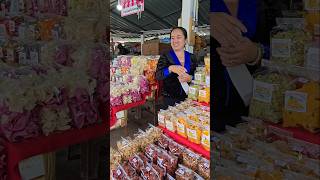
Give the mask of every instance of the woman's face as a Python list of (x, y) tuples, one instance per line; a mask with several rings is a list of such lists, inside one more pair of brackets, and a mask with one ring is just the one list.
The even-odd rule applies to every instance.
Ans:
[(174, 29), (171, 34), (171, 46), (173, 49), (174, 50), (183, 50), (185, 46), (186, 42), (186, 40), (183, 33), (180, 29)]

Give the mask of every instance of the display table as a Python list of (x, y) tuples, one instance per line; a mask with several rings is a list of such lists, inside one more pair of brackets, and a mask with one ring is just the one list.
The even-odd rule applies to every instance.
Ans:
[(7, 166), (8, 180), (21, 180), (19, 169), (19, 162), (23, 160), (31, 157), (36, 155), (43, 154), (55, 151), (65, 147), (76, 144), (81, 143), (107, 135), (108, 119), (107, 112), (102, 111), (106, 109), (107, 104), (103, 105), (99, 105), (99, 109), (101, 113), (101, 122), (90, 126), (79, 129), (72, 129), (64, 131), (51, 134), (47, 136), (43, 135), (34, 138), (26, 139), (20, 142), (15, 143), (11, 142), (4, 142), (5, 152), (7, 156)]
[(6, 142), (5, 145), (7, 156), (7, 163), (8, 179), (13, 180), (21, 180), (18, 166), (20, 161), (36, 155), (50, 152), (55, 151), (64, 147), (76, 144), (90, 140), (107, 135), (106, 129), (107, 125), (107, 121), (103, 121), (105, 122), (99, 124), (93, 125), (89, 127), (80, 129), (74, 129), (58, 133), (55, 133), (48, 136), (41, 136), (34, 138), (28, 139), (18, 143), (14, 143)]
[(158, 126), (158, 127), (162, 129), (164, 133), (173, 139), (178, 143), (183, 145), (189, 148), (202, 155), (206, 158), (210, 160), (210, 151), (205, 150), (202, 146), (191, 142), (187, 139), (181, 136), (166, 129), (162, 127)]
[(140, 106), (146, 103), (146, 99), (148, 95), (149, 97), (151, 93), (150, 89), (149, 92), (145, 94), (143, 94), (141, 100), (136, 102), (131, 103), (117, 106), (112, 106), (110, 109), (110, 127), (111, 127), (115, 124), (117, 120), (116, 115), (116, 113), (121, 111), (130, 109), (136, 107)]
[(304, 129), (295, 127), (284, 127), (280, 124), (276, 124), (268, 122), (268, 127), (269, 131), (282, 135), (294, 138), (304, 141), (314, 144), (320, 145), (320, 133), (312, 133)]

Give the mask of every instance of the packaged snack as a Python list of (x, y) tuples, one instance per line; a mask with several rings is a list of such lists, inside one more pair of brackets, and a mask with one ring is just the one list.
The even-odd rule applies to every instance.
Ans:
[(138, 145), (133, 141), (129, 138), (123, 138), (123, 136), (121, 140), (117, 142), (118, 149), (124, 159), (127, 159), (132, 156), (138, 151)]
[(200, 84), (201, 84), (205, 82), (205, 75), (204, 71), (200, 71), (200, 70), (196, 72), (195, 71), (195, 75), (194, 78), (195, 76), (194, 80), (195, 78), (195, 83)]
[(133, 142), (137, 144), (137, 145), (140, 149), (144, 149), (148, 144), (152, 143), (152, 141), (149, 141), (151, 140), (147, 138), (147, 134), (143, 131), (140, 129), (139, 128), (138, 133), (134, 134), (134, 138)]
[(285, 91), (285, 99), (283, 115), (283, 127), (294, 127), (301, 126), (308, 130), (312, 132), (316, 132), (320, 127), (320, 111), (319, 113), (320, 105), (320, 85), (318, 82), (310, 81), (302, 86), (302, 87), (296, 90), (292, 91)]
[(206, 125), (205, 125), (203, 126), (202, 127), (201, 142), (202, 147), (206, 150), (209, 151), (210, 151), (210, 126)]
[(175, 173), (176, 177), (176, 180), (193, 180), (195, 175), (193, 171), (190, 169), (180, 164), (179, 163), (178, 168)]
[(281, 24), (280, 25), (274, 28), (271, 32), (271, 61), (281, 64), (288, 65), (304, 66), (304, 44), (312, 39), (310, 33), (306, 32), (302, 29), (301, 29), (294, 27), (290, 27), (289, 25)]
[(200, 90), (199, 89), (199, 93), (198, 102), (210, 103), (210, 88), (208, 87), (206, 87), (204, 88)]
[(167, 112), (161, 109), (160, 110), (158, 114), (158, 125), (162, 127), (165, 127), (165, 120), (166, 114)]
[(205, 179), (208, 180), (210, 180), (210, 161), (207, 159), (202, 157), (199, 161), (198, 166), (197, 172)]
[(153, 169), (156, 171), (159, 176), (160, 179), (164, 179), (165, 175), (166, 175), (166, 171), (165, 168), (162, 168), (155, 164), (152, 164)]
[(165, 150), (167, 150), (169, 144), (170, 138), (169, 139), (166, 135), (162, 134), (158, 141), (158, 143), (159, 147), (160, 147)]
[(178, 158), (176, 156), (169, 154), (164, 150), (161, 150), (159, 154), (158, 155), (157, 159), (157, 163), (159, 166), (160, 167), (165, 168), (166, 172), (171, 175), (174, 175), (174, 173), (178, 163)]
[(142, 167), (141, 173), (142, 171), (141, 176), (144, 178), (142, 179), (154, 180), (158, 180), (160, 179), (158, 173), (153, 169), (152, 165), (149, 164), (147, 165), (143, 168)]
[(182, 160), (182, 158), (183, 152), (185, 148), (181, 145), (170, 139), (168, 147), (169, 148), (169, 152), (178, 157), (178, 158)]
[[(141, 172), (141, 168), (144, 167), (144, 163), (141, 158), (137, 155), (135, 154), (136, 155), (132, 156), (129, 160), (130, 165), (139, 173)], [(112, 159), (111, 159), (112, 161), (114, 160)]]
[(305, 50), (305, 64), (304, 64), (306, 68), (311, 69), (319, 70), (320, 68), (320, 51), (319, 42), (312, 42), (307, 44), (306, 43)]
[(162, 130), (161, 129), (150, 124), (149, 125), (148, 129), (145, 130), (147, 139), (148, 137), (148, 142), (154, 142), (158, 140), (162, 134)]
[(192, 85), (189, 87), (188, 94), (188, 98), (196, 101), (198, 99), (199, 87), (198, 85)]
[(112, 161), (110, 161), (110, 170), (112, 170), (116, 169), (117, 165), (120, 163), (122, 158), (121, 159), (121, 154), (117, 151), (112, 148), (110, 148), (110, 159), (112, 159)]
[(194, 143), (199, 144), (201, 143), (201, 133), (202, 133), (201, 129), (199, 125), (199, 122), (197, 122), (193, 120), (188, 120), (187, 129), (187, 133), (188, 139), (189, 141)]
[(157, 160), (157, 158), (160, 152), (160, 148), (153, 144), (149, 144), (145, 149), (145, 153), (146, 157), (148, 157), (151, 161), (155, 163)]
[(113, 180), (117, 180), (128, 179), (128, 177), (125, 171), (121, 165), (118, 165), (117, 169), (111, 171), (112, 173), (112, 178)]
[(186, 128), (187, 124), (187, 116), (183, 113), (178, 113), (177, 115), (177, 119), (176, 123), (177, 127), (177, 134), (181, 135), (182, 137), (187, 138)]
[(168, 113), (168, 117), (169, 115), (168, 120), (167, 118), (165, 122), (166, 126), (166, 129), (170, 130), (168, 131), (176, 132), (176, 121), (177, 119), (176, 114), (170, 113)]
[(128, 162), (124, 162), (122, 165), (123, 169), (127, 175), (130, 179), (137, 179), (138, 175), (133, 167), (132, 168)]
[(273, 71), (267, 70), (256, 74), (253, 87), (254, 87), (253, 92), (253, 97), (251, 101), (249, 112), (249, 116), (251, 117), (269, 121), (275, 123), (281, 122), (282, 117), (282, 113), (284, 101), (284, 91), (291, 90), (295, 88), (295, 84), (291, 78), (285, 75), (280, 74)]
[(151, 163), (151, 161), (143, 154), (145, 153), (140, 152), (137, 154), (142, 161), (143, 161), (144, 165)]
[(183, 164), (189, 168), (195, 171), (197, 170), (197, 167), (200, 157), (201, 156), (188, 149), (184, 149), (186, 150), (183, 153)]

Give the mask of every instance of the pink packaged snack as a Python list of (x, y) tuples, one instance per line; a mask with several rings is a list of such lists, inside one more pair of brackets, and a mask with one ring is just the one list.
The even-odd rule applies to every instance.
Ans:
[(160, 167), (165, 168), (167, 173), (171, 175), (174, 175), (175, 171), (177, 167), (178, 162), (178, 158), (175, 156), (171, 154), (168, 154), (165, 150), (161, 150), (159, 154), (158, 152), (157, 163)]
[(159, 152), (160, 154), (160, 149), (153, 144), (149, 144), (145, 149), (145, 154), (152, 162), (156, 163)]
[(141, 168), (144, 167), (144, 163), (141, 158), (137, 155), (132, 156), (129, 160), (129, 162), (134, 169), (139, 173), (141, 172)]

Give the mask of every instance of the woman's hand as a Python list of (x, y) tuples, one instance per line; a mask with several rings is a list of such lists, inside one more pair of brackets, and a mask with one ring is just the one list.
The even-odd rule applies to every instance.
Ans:
[(235, 45), (240, 41), (242, 37), (242, 33), (247, 31), (246, 27), (237, 19), (234, 17), (222, 12), (212, 12), (214, 13), (210, 13), (210, 22), (212, 26), (211, 27), (211, 36), (212, 36), (223, 46), (228, 46)]
[(258, 55), (258, 46), (248, 38), (243, 38), (239, 43), (237, 46), (233, 46), (223, 47), (217, 48), (217, 52), (219, 53), (222, 63), (224, 66), (229, 67), (237, 66), (243, 64), (249, 63), (255, 61)]
[(186, 73), (185, 73), (181, 75), (180, 74), (178, 78), (181, 83), (186, 82), (191, 82), (192, 79), (190, 75)]
[(179, 76), (187, 72), (186, 68), (182, 67), (184, 66), (178, 65), (170, 65), (172, 66), (168, 66), (170, 67), (168, 68), (170, 72), (172, 72), (178, 74)]

